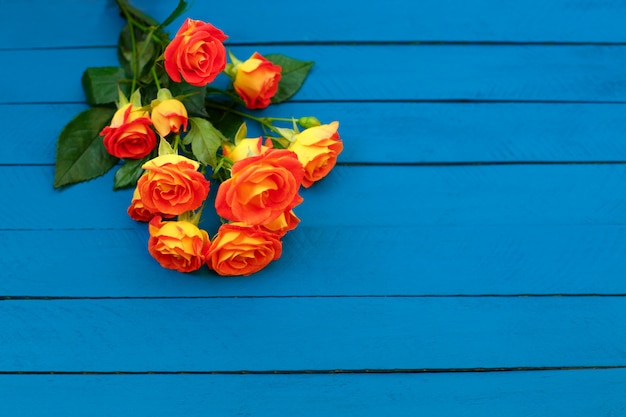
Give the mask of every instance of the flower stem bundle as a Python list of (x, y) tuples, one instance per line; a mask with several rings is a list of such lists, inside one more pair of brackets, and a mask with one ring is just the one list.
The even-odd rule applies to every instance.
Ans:
[[(298, 226), (297, 206), (303, 202), (300, 187), (309, 187), (329, 174), (343, 148), (336, 121), (324, 124), (312, 116), (295, 118), (261, 117), (253, 112), (290, 99), (303, 85), (314, 63), (279, 55), (254, 53), (243, 61), (226, 49), (227, 34), (209, 22), (187, 18), (171, 39), (164, 29), (187, 10), (187, 2), (181, 0), (170, 16), (161, 23), (135, 8), (126, 0), (116, 0), (126, 24), (120, 34), (118, 46), (119, 66), (86, 68), (82, 80), (89, 108), (80, 113), (65, 126), (58, 138), (54, 186), (59, 188), (96, 178), (115, 168), (114, 190), (135, 188), (126, 213), (134, 220), (147, 223), (149, 233), (148, 252), (163, 267), (189, 273), (204, 267), (222, 276), (249, 275), (259, 271), (282, 255), (282, 237)], [(201, 215), (210, 204), (223, 222), (217, 230), (202, 230)], [(264, 134), (248, 137), (247, 123), (256, 123)], [(211, 187), (217, 187), (215, 201), (208, 201)], [(227, 87), (217, 87), (220, 81), (226, 80)]]

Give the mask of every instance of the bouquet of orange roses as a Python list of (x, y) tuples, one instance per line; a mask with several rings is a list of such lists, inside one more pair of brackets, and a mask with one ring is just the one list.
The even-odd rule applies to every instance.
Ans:
[[(195, 271), (205, 266), (223, 276), (251, 275), (281, 256), (283, 236), (300, 223), (294, 210), (303, 200), (299, 193), (300, 187), (308, 187), (330, 173), (343, 146), (338, 133), (338, 122), (323, 124), (314, 117), (285, 118), (259, 117), (250, 112), (290, 99), (300, 88), (314, 64), (278, 54), (264, 56), (256, 52), (243, 62), (227, 51), (223, 43), (228, 37), (212, 24), (187, 18), (171, 40), (165, 29), (187, 9), (187, 2), (182, 0), (168, 18), (160, 23), (129, 4), (128, 0), (115, 0), (126, 23), (120, 34), (118, 48), (119, 66), (86, 68), (82, 81), (89, 107), (68, 123), (58, 137), (54, 185), (58, 188), (95, 178), (116, 167), (113, 190), (135, 187), (127, 212), (132, 219), (149, 224), (148, 252), (164, 267), (184, 272)], [(213, 205), (222, 225), (211, 235), (200, 227), (201, 214), (209, 202), (209, 189), (217, 187)], [(263, 132), (261, 136), (248, 138), (245, 120), (258, 124)], [(228, 80), (226, 89), (212, 86), (216, 78), (224, 76)]]

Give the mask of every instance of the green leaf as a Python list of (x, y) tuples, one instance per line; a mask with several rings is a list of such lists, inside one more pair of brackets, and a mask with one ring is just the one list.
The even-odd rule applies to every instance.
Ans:
[(245, 139), (247, 136), (247, 126), (245, 122), (243, 122), (240, 126), (235, 135), (234, 139), (234, 143), (235, 145), (239, 144), (241, 140)]
[(131, 26), (126, 24), (120, 33), (118, 44), (117, 53), (120, 64), (128, 74), (136, 74), (137, 78), (146, 77), (152, 77), (150, 70), (155, 61), (161, 53), (161, 48), (156, 46), (153, 38), (146, 38), (146, 34), (136, 28), (133, 29), (136, 43), (136, 58), (133, 54), (133, 50), (131, 32)]
[(169, 16), (159, 25), (159, 29), (164, 28), (170, 24), (177, 18), (185, 12), (188, 6), (188, 3), (184, 0), (180, 0), (177, 6)]
[(272, 103), (278, 103), (286, 101), (290, 98), (300, 89), (307, 77), (309, 72), (314, 65), (314, 61), (302, 61), (291, 58), (281, 54), (271, 54), (264, 56), (271, 62), (282, 67), (282, 74), (277, 93), (275, 95), (272, 99)]
[(170, 144), (165, 138), (161, 137), (159, 143), (158, 150), (158, 154), (159, 156), (164, 155), (175, 154), (177, 153)]
[(151, 154), (139, 160), (126, 159), (124, 163), (115, 173), (113, 190), (118, 190), (135, 186), (138, 180), (144, 172), (142, 165), (155, 156)]
[(114, 67), (92, 67), (85, 70), (82, 77), (82, 83), (88, 103), (93, 106), (105, 104), (114, 103), (119, 97), (118, 85), (126, 96), (130, 88), (129, 84), (121, 82), (126, 79), (125, 71), (120, 67)]
[(227, 140), (222, 133), (218, 130), (207, 120), (202, 118), (193, 117), (189, 119), (191, 128), (185, 137), (184, 143), (191, 143), (192, 152), (198, 161), (213, 168), (217, 166), (217, 152), (223, 141)]
[(116, 0), (118, 5), (121, 10), (124, 10), (130, 14), (134, 19), (147, 26), (157, 26), (158, 22), (150, 16), (144, 13), (130, 4), (128, 0)]
[(217, 129), (227, 138), (234, 138), (240, 127), (243, 122), (243, 118), (240, 116), (231, 112), (213, 108), (207, 105), (208, 119), (213, 125)]
[(291, 142), (295, 141), (296, 132), (292, 129), (285, 128), (275, 127), (276, 131), (284, 138)]
[(104, 147), (102, 138), (98, 133), (109, 124), (116, 109), (101, 107), (93, 107), (80, 113), (64, 127), (57, 141), (57, 145), (54, 186), (56, 188), (89, 180), (106, 173), (118, 162), (118, 158), (109, 154)]

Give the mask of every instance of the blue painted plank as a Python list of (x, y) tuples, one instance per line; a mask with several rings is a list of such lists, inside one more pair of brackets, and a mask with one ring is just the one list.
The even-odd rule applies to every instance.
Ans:
[[(477, 103), (287, 103), (269, 108), (260, 114), (277, 117), (299, 117), (312, 114), (325, 123), (335, 120), (340, 121), (340, 133), (345, 145), (340, 161), (352, 163), (370, 162), (379, 163), (514, 162), (559, 161), (613, 161), (626, 159), (626, 118), (622, 117), (626, 110), (626, 104), (614, 104)], [(64, 125), (87, 106), (82, 104), (25, 104), (21, 105), (0, 105), (0, 114), (11, 122), (5, 126), (5, 136), (15, 138), (4, 143), (4, 152), (0, 153), (0, 164), (54, 164), (56, 139)], [(254, 135), (254, 124), (248, 124), (250, 136)], [(391, 143), (386, 143), (386, 138), (393, 138)]]
[[(626, 201), (619, 192), (626, 182), (626, 164), (573, 164), (569, 165), (480, 165), (456, 166), (338, 166), (325, 178), (310, 188), (300, 191), (305, 201), (294, 210), (306, 226), (339, 227), (481, 226), (530, 225), (622, 225), (626, 223)], [(38, 229), (123, 229), (136, 226), (126, 213), (133, 190), (112, 191), (112, 172), (99, 179), (58, 190), (52, 188), (53, 166), (4, 167), (0, 167), (0, 174), (5, 180), (0, 183), (0, 196), (12, 196), (11, 204), (0, 205), (0, 216), (5, 230)], [(207, 228), (219, 224), (211, 210), (205, 210)]]
[(0, 375), (3, 399), (0, 403), (0, 414), (8, 416), (40, 416), (44, 410), (54, 410), (55, 415), (74, 417), (144, 416), (148, 417), (195, 416), (299, 416), (303, 417), (349, 415), (388, 417), (412, 417), (419, 415), (434, 417), (464, 416), (469, 417), (502, 417), (555, 416), (566, 415), (570, 417), (617, 416), (626, 414), (626, 370), (614, 370), (472, 373), (356, 375), (352, 374), (324, 375), (113, 375)]
[[(548, 42), (626, 42), (626, 31), (622, 23), (626, 20), (626, 10), (623, 3), (609, 0), (597, 0), (593, 2), (558, 0), (548, 2), (537, 0), (514, 1), (488, 0), (423, 0), (417, 5), (410, 5), (402, 0), (388, 0), (383, 7), (378, 3), (358, 3), (348, 0), (318, 0), (313, 8), (309, 3), (294, 3), (288, 0), (275, 0), (270, 5), (244, 0), (238, 2), (236, 7), (227, 2), (192, 2), (192, 8), (169, 27), (173, 34), (185, 17), (207, 20), (224, 30), (230, 37), (229, 42), (252, 43), (262, 42), (407, 41), (471, 41)], [(58, 2), (5, 0), (0, 18), (0, 48), (27, 48), (85, 46), (106, 46), (115, 44), (122, 23), (113, 2), (104, 0), (63, 0)], [(162, 22), (177, 3), (175, 0), (160, 1), (136, 0), (131, 2)], [(16, 16), (27, 16), (33, 27), (45, 27), (52, 36), (42, 36), (36, 31), (24, 31)], [(255, 19), (241, 18), (242, 13)], [(262, 29), (257, 22), (263, 22)]]
[[(112, 297), (241, 296), (382, 296), (516, 294), (626, 294), (626, 226), (541, 226), (407, 227), (314, 227), (305, 222), (284, 238), (282, 258), (253, 276), (234, 279), (220, 278), (204, 268), (192, 274), (182, 274), (161, 268), (147, 253), (147, 227), (139, 226), (126, 230), (80, 230), (0, 231), (0, 268), (3, 272), (0, 282), (0, 296)], [(30, 255), (35, 244), (37, 248), (36, 263)]]
[[(623, 81), (626, 64), (626, 46), (488, 45), (408, 45), (339, 45), (232, 47), (233, 52), (239, 56), (247, 56), (256, 50), (265, 53), (279, 52), (299, 59), (316, 61), (316, 65), (302, 88), (292, 99), (302, 101), (369, 101), (373, 100), (394, 101), (431, 100), (527, 101), (595, 101), (618, 102), (626, 101), (626, 85)], [(24, 51), (6, 50), (0, 51), (0, 62), (12, 62), (11, 66), (0, 66), (0, 103), (32, 103), (85, 102), (80, 80), (85, 67), (117, 65), (115, 48), (78, 49), (30, 50)], [(375, 56), (378, 62), (389, 63), (402, 62), (403, 72), (388, 64), (359, 66), (356, 72), (350, 63), (361, 63), (363, 56)], [(41, 84), (33, 81), (41, 77), (40, 62), (56, 62), (54, 66), (46, 66), (47, 88), (42, 89)], [(224, 85), (225, 77), (221, 77), (216, 86)], [(20, 68), (19, 77), (15, 78), (15, 68)]]
[(0, 370), (8, 372), (28, 371), (47, 372), (148, 372), (301, 371), (492, 368), (626, 366), (626, 296), (616, 297), (548, 297), (408, 298), (402, 297), (258, 298), (64, 300), (5, 300), (0, 302), (0, 353)]

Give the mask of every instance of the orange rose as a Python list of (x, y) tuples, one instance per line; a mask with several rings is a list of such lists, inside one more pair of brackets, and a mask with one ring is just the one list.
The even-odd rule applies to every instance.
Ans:
[(272, 97), (276, 94), (281, 76), (282, 67), (274, 64), (258, 53), (256, 51), (249, 59), (240, 64), (236, 68), (236, 74), (233, 83), (234, 89), (243, 100), (247, 108), (252, 109), (266, 108), (269, 105)]
[(241, 223), (222, 224), (210, 245), (206, 259), (208, 266), (218, 274), (224, 276), (250, 275), (262, 269), (272, 261), (278, 259), (282, 253), (282, 244), (277, 235), (270, 233), (259, 228)]
[(148, 241), (148, 251), (159, 263), (164, 268), (176, 270), (180, 272), (189, 272), (197, 270), (205, 263), (207, 250), (210, 243), (209, 237), (206, 231), (200, 229), (192, 223), (185, 221), (175, 221), (163, 222), (160, 216), (156, 216), (149, 222), (149, 231), (150, 237)]
[(152, 108), (152, 113), (151, 118), (155, 128), (161, 137), (166, 137), (170, 132), (178, 133), (187, 129), (188, 123), (188, 114), (184, 105), (181, 101), (172, 98), (160, 101)]
[(198, 20), (187, 19), (180, 28), (175, 36), (164, 51), (164, 66), (167, 73), (174, 82), (181, 82), (181, 77), (189, 84), (202, 87), (213, 81), (216, 77), (226, 67), (226, 50), (222, 42), (228, 38), (223, 32), (212, 25)]
[(295, 229), (301, 220), (296, 216), (293, 210), (289, 210), (278, 217), (273, 221), (269, 223), (261, 226), (266, 230), (279, 236), (279, 237), (283, 237), (287, 232)]
[(271, 146), (271, 142), (268, 142), (269, 147), (262, 144), (262, 137), (257, 138), (248, 138), (240, 140), (236, 145), (229, 143), (225, 143), (222, 147), (222, 154), (230, 159), (231, 161), (236, 162), (251, 156), (257, 156), (261, 154)]
[(194, 210), (201, 206), (208, 195), (210, 184), (208, 180), (198, 171), (199, 163), (183, 156), (172, 154), (165, 154), (157, 157), (149, 161), (141, 167), (147, 171), (137, 182), (137, 187), (140, 199), (145, 209), (155, 214), (172, 215), (178, 215), (190, 210)]
[(231, 170), (231, 177), (220, 184), (216, 197), (215, 206), (218, 215), (229, 220), (243, 222), (252, 225), (262, 225), (270, 223), (286, 211), (301, 203), (302, 199), (298, 193), (304, 173), (302, 166), (293, 152), (285, 149), (269, 149), (260, 155), (248, 157), (235, 163)]
[(156, 145), (156, 136), (154, 132), (150, 127), (152, 123), (147, 112), (133, 108), (132, 104), (128, 103), (117, 110), (112, 119), (110, 126), (105, 127), (100, 133), (103, 138), (104, 145), (108, 153), (119, 158), (140, 159), (146, 156), (153, 150)]
[(290, 145), (288, 149), (296, 153), (305, 170), (305, 174), (303, 182), (303, 186), (307, 188), (317, 181), (326, 176), (332, 169), (335, 166), (337, 157), (343, 149), (343, 145), (338, 134), (338, 122), (332, 122), (332, 123), (309, 128), (295, 135), (295, 141)]
[(138, 189), (135, 189), (133, 195), (130, 206), (128, 207), (127, 212), (132, 219), (138, 221), (147, 222), (151, 220), (155, 215), (144, 207), (140, 197)]
[(127, 210), (128, 215), (134, 220), (142, 222), (148, 222), (157, 215), (167, 218), (172, 218), (176, 216), (172, 215), (165, 215), (162, 213), (155, 213), (145, 208), (142, 202), (140, 197), (139, 190), (135, 188), (131, 202), (131, 204)]

